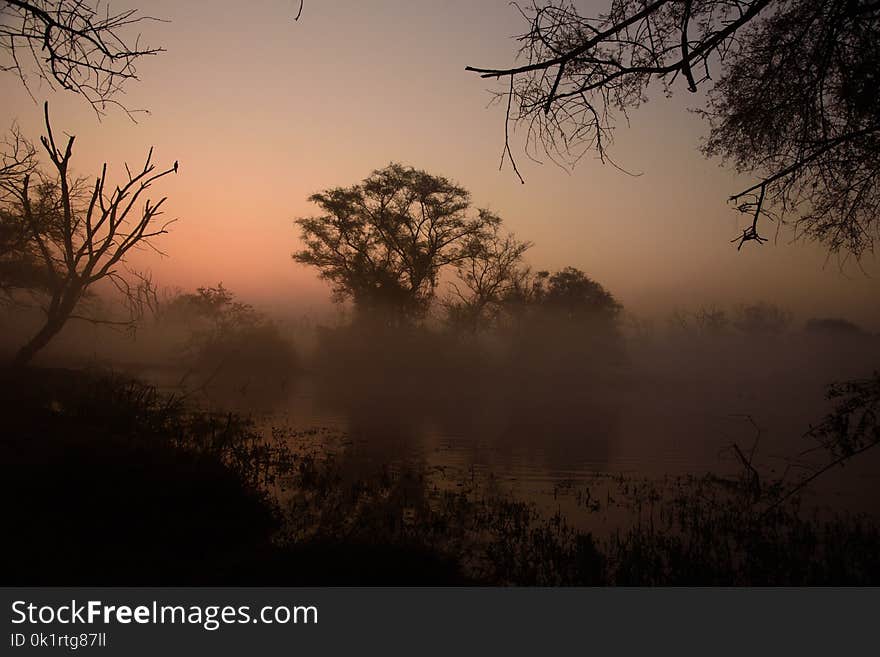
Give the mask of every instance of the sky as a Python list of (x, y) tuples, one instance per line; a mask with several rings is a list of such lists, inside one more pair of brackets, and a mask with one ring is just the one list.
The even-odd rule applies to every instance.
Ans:
[(124, 176), (123, 162), (140, 163), (151, 145), (160, 166), (180, 160), (180, 174), (155, 183), (154, 196), (166, 195), (166, 217), (179, 219), (157, 244), (168, 256), (147, 251), (136, 254), (134, 265), (151, 271), (159, 285), (188, 289), (221, 282), (245, 300), (268, 307), (296, 306), (306, 313), (326, 312), (330, 291), (314, 271), (291, 261), (300, 244), (293, 219), (316, 213), (307, 196), (328, 187), (353, 185), (393, 160), (456, 180), (471, 192), (475, 206), (493, 209), (520, 238), (535, 242), (527, 258), (536, 269), (580, 268), (607, 288), (635, 315), (660, 318), (674, 308), (725, 307), (765, 300), (791, 310), (800, 321), (812, 316), (843, 316), (880, 331), (880, 268), (874, 255), (865, 256), (860, 266), (830, 258), (820, 245), (796, 242), (784, 227), (767, 245), (747, 244), (740, 252), (730, 242), (740, 231), (742, 217), (725, 202), (729, 195), (752, 182), (703, 157), (698, 149), (705, 125), (687, 109), (698, 100), (682, 88), (669, 100), (657, 89), (645, 106), (619, 122), (610, 153), (621, 166), (640, 175), (633, 178), (588, 156), (572, 171), (529, 161), (522, 153), (522, 134), (514, 134), (513, 149), (527, 184), (522, 185), (508, 166), (498, 170), (504, 135), (504, 107), (488, 106), (494, 84), (464, 71), (465, 65), (504, 66), (511, 63), (518, 45), (511, 37), (523, 31), (522, 18), (506, 0), (375, 0), (370, 2), (306, 0), (301, 20), (294, 22), (299, 0), (112, 2), (114, 11), (133, 6), (165, 21), (142, 24), (143, 41), (167, 51), (141, 63), (122, 100), (129, 109), (149, 109), (134, 122), (113, 108), (100, 120), (82, 99), (31, 80), (32, 99), (12, 73), (0, 74), (0, 121), (4, 127), (15, 121), (34, 140), (41, 134), (41, 103), (48, 99), (55, 130), (77, 135), (73, 164), (75, 173), (93, 177), (106, 160), (112, 176)]

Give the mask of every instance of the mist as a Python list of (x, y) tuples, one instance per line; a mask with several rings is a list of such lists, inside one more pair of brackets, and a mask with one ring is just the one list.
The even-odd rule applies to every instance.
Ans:
[[(9, 437), (0, 443), (9, 524), (26, 528), (5, 557), (30, 583), (261, 584), (860, 584), (880, 582), (877, 479), (880, 463), (880, 318), (875, 241), (880, 237), (876, 49), (880, 8), (865, 2), (763, 2), (608, 3), (406, 2), (284, 4), (153, 2), (150, 15), (80, 2), (3, 3), (3, 137), (0, 141), (0, 403)], [(90, 535), (81, 519), (94, 517), (108, 536)]]
[[(395, 327), (384, 317), (359, 322), (351, 308), (336, 307), (316, 316), (292, 304), (264, 313), (220, 285), (195, 292), (167, 292), (151, 314), (125, 330), (73, 321), (39, 359), (40, 367), (114, 371), (145, 380), (202, 408), (220, 412), (235, 411), (255, 418), (262, 429), (327, 430), (345, 436), (362, 462), (425, 463), (430, 466), (491, 473), (512, 488), (542, 501), (561, 483), (585, 482), (598, 473), (652, 477), (735, 473), (742, 467), (731, 446), (753, 450), (754, 465), (794, 481), (802, 470), (823, 460), (805, 433), (833, 408), (826, 395), (830, 383), (868, 377), (880, 353), (880, 337), (842, 319), (815, 318), (799, 324), (785, 310), (763, 303), (729, 309), (670, 309), (664, 321), (647, 321), (625, 312), (609, 326), (537, 315), (488, 330), (461, 332), (430, 318), (418, 325)], [(841, 473), (824, 486), (848, 509), (877, 510), (869, 481)], [(17, 311), (3, 316), (3, 350), (8, 357), (33, 329), (39, 317)], [(870, 472), (875, 462), (869, 460), (857, 470)]]

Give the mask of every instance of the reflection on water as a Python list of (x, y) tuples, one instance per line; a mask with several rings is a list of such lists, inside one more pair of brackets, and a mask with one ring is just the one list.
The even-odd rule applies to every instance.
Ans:
[[(510, 373), (503, 379), (481, 380), (477, 374), (428, 386), (417, 377), (388, 376), (385, 372), (307, 373), (268, 394), (257, 385), (211, 398), (212, 404), (253, 414), (261, 428), (330, 429), (320, 436), (334, 436), (336, 450), (343, 435), (347, 461), (355, 467), (411, 461), (460, 477), (492, 478), (516, 494), (549, 509), (564, 509), (573, 505), (566, 496), (602, 474), (657, 478), (669, 475), (735, 474), (741, 468), (730, 446), (735, 443), (755, 456), (755, 462), (765, 476), (795, 480), (824, 454), (813, 454), (811, 462), (801, 453), (810, 446), (802, 433), (830, 407), (823, 396), (828, 381), (848, 374), (845, 368), (824, 368), (790, 354), (763, 361), (759, 369), (734, 357), (724, 358), (714, 351), (712, 357), (690, 362), (655, 360), (635, 373), (632, 368), (603, 376), (600, 386), (583, 377)], [(877, 455), (870, 455), (823, 478), (812, 492), (815, 503), (851, 510), (877, 511), (874, 492), (880, 463)]]

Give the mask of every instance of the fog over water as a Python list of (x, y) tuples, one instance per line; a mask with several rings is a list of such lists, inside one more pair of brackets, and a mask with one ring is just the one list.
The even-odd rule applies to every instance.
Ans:
[(0, 322), (0, 494), (12, 532), (0, 561), (15, 565), (13, 585), (454, 586), (842, 586), (880, 583), (880, 240), (880, 3), (873, 0), (659, 0), (446, 0), (191, 2), (159, 0), (0, 2)]
[[(41, 358), (41, 365), (107, 367), (139, 376), (208, 409), (252, 416), (265, 435), (311, 434), (317, 449), (341, 450), (353, 466), (413, 462), (460, 477), (487, 478), (548, 510), (578, 511), (569, 492), (607, 475), (657, 479), (677, 475), (734, 474), (742, 470), (732, 445), (750, 454), (760, 472), (794, 481), (828, 456), (820, 450), (803, 454), (816, 444), (803, 434), (832, 408), (825, 396), (828, 383), (867, 376), (880, 356), (880, 338), (865, 332), (789, 324), (772, 333), (729, 326), (714, 334), (681, 313), (665, 325), (624, 329), (622, 338), (611, 341), (591, 331), (559, 332), (549, 325), (538, 331), (458, 337), (439, 328), (380, 331), (338, 323), (333, 329), (307, 318), (270, 322), (278, 334), (269, 339), (256, 334), (201, 359), (193, 354), (192, 340), (199, 327), (167, 320), (147, 321), (133, 337), (86, 325), (72, 325)], [(851, 510), (876, 510), (877, 458), (870, 454), (829, 474), (811, 491), (810, 501)], [(8, 316), (4, 334), (11, 343), (16, 334)]]

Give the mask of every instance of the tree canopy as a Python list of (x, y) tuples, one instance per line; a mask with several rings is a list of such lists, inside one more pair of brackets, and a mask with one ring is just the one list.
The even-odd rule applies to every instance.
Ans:
[[(529, 27), (520, 38), (519, 64), (501, 68), (467, 67), (487, 78), (507, 79), (508, 120), (527, 126), (527, 151), (539, 150), (570, 165), (591, 149), (605, 159), (616, 117), (645, 103), (650, 84), (659, 85), (668, 95), (678, 86), (707, 92), (700, 112), (710, 125), (703, 152), (730, 162), (738, 171), (754, 174), (758, 182), (731, 195), (735, 207), (748, 216), (748, 224), (732, 242), (766, 241), (760, 230), (762, 220), (792, 222), (798, 234), (821, 242), (831, 251), (861, 255), (871, 248), (880, 228), (878, 220), (880, 161), (880, 84), (880, 3), (865, 0), (612, 0), (606, 14), (587, 17), (570, 1), (535, 2), (520, 10)], [(504, 153), (514, 162), (508, 142)]]
[(296, 219), (305, 248), (293, 255), (295, 261), (318, 268), (322, 278), (331, 282), (337, 300), (352, 300), (359, 312), (374, 313), (379, 310), (394, 321), (403, 321), (422, 315), (433, 299), (441, 270), (462, 261), (474, 246), (474, 241), (501, 221), (487, 210), (471, 211), (470, 196), (465, 189), (443, 177), (397, 163), (374, 172), (360, 184), (345, 188), (334, 188), (312, 195), (309, 199), (320, 207), (323, 215)]
[(520, 277), (517, 285), (507, 297), (507, 303), (520, 312), (538, 311), (542, 318), (574, 326), (584, 326), (585, 324), (614, 326), (623, 306), (603, 286), (586, 275), (582, 270), (569, 266), (556, 272), (542, 271)]

